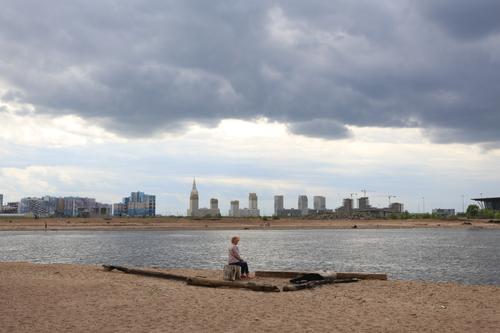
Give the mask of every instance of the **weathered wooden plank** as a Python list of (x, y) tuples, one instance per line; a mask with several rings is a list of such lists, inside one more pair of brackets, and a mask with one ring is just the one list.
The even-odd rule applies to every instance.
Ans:
[(106, 265), (102, 265), (104, 269), (110, 271), (114, 270), (118, 270), (128, 274), (132, 274), (151, 277), (181, 281), (185, 281), (190, 277), (168, 273), (153, 271), (137, 269), (120, 266)]
[(191, 285), (216, 288), (219, 287), (237, 288), (242, 289), (249, 289), (254, 291), (273, 292), (278, 292), (280, 291), (279, 287), (273, 285), (267, 284), (260, 284), (252, 282), (244, 282), (236, 281), (232, 282), (228, 281), (214, 280), (194, 277), (187, 279), (187, 284)]
[(342, 279), (355, 278), (363, 280), (387, 280), (388, 278), (386, 273), (372, 273), (352, 272), (337, 272), (337, 277), (338, 279)]

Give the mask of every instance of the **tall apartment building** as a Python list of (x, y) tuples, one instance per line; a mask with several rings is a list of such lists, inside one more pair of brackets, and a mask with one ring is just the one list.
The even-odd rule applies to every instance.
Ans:
[(323, 196), (314, 196), (313, 199), (313, 204), (314, 210), (318, 211), (322, 211), (326, 210), (326, 198)]
[(256, 193), (249, 193), (249, 208), (245, 208), (241, 209), (239, 207), (239, 201), (235, 200), (236, 201), (231, 201), (231, 207), (229, 211), (229, 216), (236, 217), (256, 217), (260, 216), (260, 211), (258, 208), (258, 199)]
[(18, 209), (20, 214), (32, 214), (36, 216), (56, 216), (79, 217), (107, 216), (111, 214), (111, 205), (99, 203), (93, 198), (71, 197), (59, 197), (45, 196), (41, 198), (30, 197), (21, 199)]
[(228, 213), (229, 216), (234, 217), (238, 216), (239, 210), (239, 202), (238, 200), (234, 200), (230, 202), (230, 209)]
[(115, 209), (113, 213), (114, 216), (120, 216), (125, 215), (133, 217), (137, 217), (156, 216), (156, 199), (155, 195), (150, 195), (143, 192), (137, 191), (139, 192), (131, 192), (130, 196), (123, 199), (121, 203), (114, 204), (113, 206)]
[(3, 211), (3, 194), (0, 194), (0, 213), (4, 212)]
[(258, 209), (258, 201), (256, 193), (249, 193), (249, 209), (255, 210)]
[(274, 214), (275, 216), (279, 216), (279, 212), (283, 210), (284, 208), (284, 196), (282, 195), (275, 195), (274, 198)]
[(306, 195), (299, 195), (298, 200), (298, 210), (300, 210), (303, 216), (308, 214), (308, 199)]
[(218, 210), (219, 209), (218, 206), (218, 199), (214, 198), (211, 198), (210, 201), (210, 209), (214, 210)]
[(195, 178), (193, 181), (192, 189), (190, 194), (189, 207), (187, 211), (187, 216), (194, 217), (218, 217), (221, 215), (218, 206), (218, 199), (214, 198), (210, 198), (210, 208), (199, 208), (199, 194), (196, 185)]
[(358, 200), (358, 209), (367, 209), (371, 208), (370, 204), (369, 203), (369, 198), (367, 197), (360, 197)]

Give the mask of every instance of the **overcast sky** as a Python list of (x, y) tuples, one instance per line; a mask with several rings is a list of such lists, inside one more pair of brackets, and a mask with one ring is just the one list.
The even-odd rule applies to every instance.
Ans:
[(198, 179), (201, 206), (208, 206), (210, 197), (217, 197), (225, 214), (232, 199), (239, 199), (242, 206), (247, 206), (248, 192), (257, 192), (263, 213), (271, 214), (273, 194), (285, 194), (285, 207), (296, 207), (298, 194), (326, 195), (328, 208), (340, 206), (342, 198), (366, 189), (374, 205), (387, 206), (389, 193), (414, 212), (436, 208), (462, 209), (462, 195), (467, 205), (471, 197), (500, 195), (500, 24), (500, 1), (487, 0), (356, 1), (352, 0), (268, 1), (166, 1), (98, 0), (51, 1), (3, 0), (0, 15), (0, 192), (10, 201), (26, 196), (55, 195), (88, 195), (102, 202), (117, 202), (129, 192), (138, 190), (157, 195), (158, 214), (185, 213), (193, 175)]

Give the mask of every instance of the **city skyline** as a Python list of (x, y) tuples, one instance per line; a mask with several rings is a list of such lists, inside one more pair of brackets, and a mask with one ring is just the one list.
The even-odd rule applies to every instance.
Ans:
[(119, 6), (107, 1), (87, 1), (52, 7), (41, 2), (5, 0), (0, 17), (0, 192), (11, 198), (50, 195), (95, 197), (104, 202), (120, 202), (122, 194), (138, 189), (157, 195), (157, 211), (163, 214), (185, 212), (185, 186), (195, 174), (203, 185), (203, 192), (217, 194), (222, 212), (228, 210), (230, 200), (245, 201), (248, 192), (258, 192), (260, 210), (272, 213), (274, 192), (293, 198), (300, 194), (325, 196), (332, 203), (363, 189), (370, 191), (375, 205), (385, 205), (384, 195), (396, 195), (408, 210), (417, 212), (435, 207), (462, 210), (462, 197), (499, 196), (500, 135), (499, 124), (500, 21), (493, 14), (500, 10), (497, 2), (443, 1), (320, 1), (312, 2), (288, 1), (232, 3), (211, 0), (210, 5), (193, 2), (126, 2)]
[[(398, 196), (389, 194), (385, 195), (363, 189), (358, 193), (353, 192), (342, 197), (341, 201), (331, 203), (326, 196), (317, 193), (313, 194), (301, 194), (295, 195), (299, 203), (293, 204), (294, 199), (282, 194), (273, 194), (272, 199), (264, 198), (264, 202), (272, 202), (272, 206), (269, 213), (264, 209), (258, 209), (257, 204), (257, 194), (250, 192), (248, 208), (243, 209), (256, 209), (255, 216), (268, 216), (276, 214), (276, 207), (301, 211), (325, 210), (332, 211), (339, 208), (345, 207), (345, 200), (352, 200), (351, 208), (359, 208), (361, 209), (369, 207), (378, 208), (387, 208), (394, 204), (401, 204), (406, 207), (404, 202), (397, 200)], [(203, 208), (199, 207), (199, 195), (195, 178), (193, 178), (191, 194), (187, 206), (187, 213), (182, 212), (182, 208), (174, 211), (156, 211), (156, 195), (148, 195), (141, 191), (135, 192), (131, 192), (131, 196), (123, 198), (119, 203), (113, 203), (108, 205), (113, 206), (113, 215), (118, 216), (122, 215), (124, 208), (117, 205), (127, 207), (129, 201), (140, 202), (145, 201), (132, 198), (137, 197), (152, 198), (153, 202), (152, 210), (154, 214), (148, 213), (145, 215), (154, 216), (155, 212), (159, 215), (169, 215), (202, 217), (210, 215), (214, 217), (219, 215), (226, 216), (232, 216), (233, 203), (236, 203), (236, 209), (241, 209), (245, 206), (240, 206), (239, 199), (228, 201), (227, 205), (229, 213), (225, 214), (222, 209), (219, 209), (219, 199), (212, 196), (209, 200), (210, 208)], [(462, 209), (448, 208), (440, 206), (433, 207), (431, 203), (427, 202), (427, 207), (425, 207), (425, 197), (420, 198), (422, 201), (418, 204), (419, 209), (415, 211), (403, 209), (412, 213), (431, 213), (435, 210), (443, 210), (452, 209), (458, 213), (465, 211), (466, 206), (470, 204), (478, 204), (470, 198), (466, 200), (465, 196), (461, 196), (462, 202)], [(27, 196), (20, 199), (38, 199), (34, 196)], [(42, 201), (44, 197), (50, 198), (51, 196), (44, 195), (39, 197)], [(4, 200), (5, 194), (0, 194), (0, 198)], [(64, 198), (61, 196), (53, 196), (55, 198)], [(115, 214), (119, 208), (119, 214)], [(387, 200), (385, 205), (383, 199)], [(226, 207), (223, 202), (222, 207)], [(198, 215), (196, 211), (200, 211)]]

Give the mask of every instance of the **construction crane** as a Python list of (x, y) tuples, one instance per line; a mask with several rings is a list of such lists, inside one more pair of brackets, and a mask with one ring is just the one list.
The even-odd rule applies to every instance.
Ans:
[(396, 198), (396, 196), (389, 194), (387, 195), (389, 206), (390, 207), (391, 202), (391, 198)]
[(369, 191), (365, 189), (361, 189), (363, 190), (360, 190), (363, 194), (364, 197), (366, 197), (366, 193), (368, 192), (372, 192), (374, 191)]

